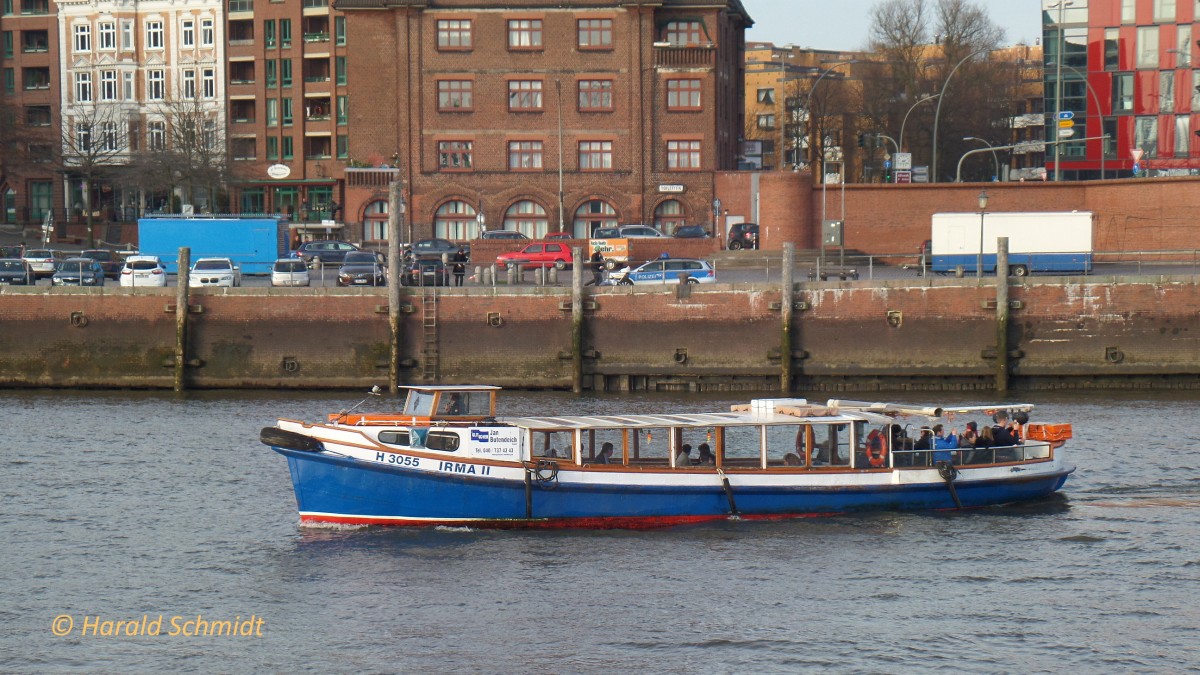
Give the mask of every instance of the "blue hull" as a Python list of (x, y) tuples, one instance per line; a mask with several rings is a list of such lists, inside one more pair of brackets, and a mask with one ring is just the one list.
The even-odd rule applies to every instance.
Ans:
[[(525, 482), (472, 475), (421, 472), (328, 455), (273, 447), (287, 457), (302, 520), (310, 522), (405, 525), (454, 524), (501, 527), (651, 527), (724, 518), (732, 514), (730, 500), (715, 475), (711, 486), (592, 485), (559, 481), (543, 484), (533, 480), (527, 492)], [(816, 487), (754, 487), (734, 485), (732, 491), (739, 516), (750, 518), (773, 518), (838, 513), (863, 510), (921, 510), (956, 508), (945, 482), (909, 485)], [(954, 483), (962, 507), (978, 507), (1040, 498), (1061, 488), (1072, 469), (1057, 473)]]

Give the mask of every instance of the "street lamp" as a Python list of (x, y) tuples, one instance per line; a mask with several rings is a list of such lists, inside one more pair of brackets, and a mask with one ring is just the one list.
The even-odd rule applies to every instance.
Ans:
[(479, 230), (479, 236), (482, 237), (483, 233), (486, 232), (486, 219), (483, 211), (483, 207), (482, 202), (477, 212), (476, 219)]
[(985, 47), (969, 54), (959, 61), (950, 72), (947, 77), (939, 94), (939, 99), (935, 111), (935, 115), (932, 140), (932, 154), (930, 182), (938, 182), (938, 157), (937, 152), (938, 130), (938, 124), (940, 116), (940, 109), (945, 99), (945, 95), (948, 85), (956, 71), (968, 60), (980, 54), (986, 53), (992, 50)]
[[(1057, 24), (1058, 36), (1056, 51), (1055, 111), (1054, 128), (1054, 140), (1058, 140), (1058, 122), (1061, 114), (1062, 96), (1062, 69), (1064, 58), (1063, 42), (1064, 38), (1063, 21), (1063, 14), (1065, 7), (1074, 4), (1074, 0), (1059, 0), (1050, 7), (1058, 6), (1058, 20)], [(1054, 155), (1054, 178), (1056, 182), (1061, 180), (1061, 165), (1060, 160), (1061, 144), (1055, 144)]]
[[(1085, 73), (1070, 65), (1063, 64), (1061, 65), (1079, 76), (1085, 85), (1096, 107), (1096, 116), (1101, 125), (1100, 132), (1103, 137), (1103, 123), (1104, 119), (1099, 97), (1093, 87), (1091, 86)], [(1104, 138), (1102, 141), (1102, 146), (1100, 156), (1100, 162), (1101, 180), (1106, 180), (1105, 165), (1105, 159), (1107, 152), (1107, 145), (1110, 139)], [(1168, 50), (1168, 52), (1176, 51), (1178, 50)], [(1060, 55), (1059, 61), (1062, 60)]]
[(985, 212), (989, 197), (985, 191), (981, 191), (978, 197), (978, 204), (980, 212), (980, 228), (979, 251), (977, 258), (977, 266), (976, 275), (978, 279), (982, 276), (983, 262), (984, 228), (984, 220)]
[(901, 151), (905, 151), (905, 147), (903, 142), (906, 123), (909, 115), (917, 106), (923, 103), (940, 97), (942, 95), (940, 94), (932, 94), (924, 97), (915, 102), (907, 111), (903, 119), (898, 141), (897, 145)]
[(979, 141), (985, 144), (989, 148), (991, 149), (991, 153), (993, 157), (995, 172), (994, 180), (996, 181), (1000, 180), (1000, 166), (994, 146), (985, 139), (971, 136), (963, 137), (963, 141)]

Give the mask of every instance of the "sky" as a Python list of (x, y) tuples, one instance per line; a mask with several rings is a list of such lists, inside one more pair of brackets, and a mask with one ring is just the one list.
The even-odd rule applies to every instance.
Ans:
[[(756, 23), (746, 34), (746, 41), (771, 42), (780, 46), (788, 44), (815, 49), (842, 50), (860, 49), (866, 46), (870, 22), (870, 10), (878, 0), (742, 0), (743, 5)], [(1041, 0), (979, 0), (993, 21), (1006, 30), (1006, 44), (1024, 43), (1032, 45), (1041, 35)]]

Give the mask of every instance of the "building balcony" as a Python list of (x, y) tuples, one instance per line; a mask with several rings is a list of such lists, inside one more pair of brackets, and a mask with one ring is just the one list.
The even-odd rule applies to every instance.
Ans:
[(399, 179), (400, 175), (399, 169), (389, 168), (346, 168), (344, 171), (345, 183), (347, 187), (368, 188), (387, 188), (391, 182)]
[(328, 32), (315, 32), (311, 33), (304, 33), (303, 40), (306, 43), (326, 43), (330, 41), (330, 36)]
[(655, 66), (662, 67), (714, 67), (716, 50), (714, 45), (700, 46), (675, 46), (664, 43), (655, 43), (654, 53), (655, 57)]

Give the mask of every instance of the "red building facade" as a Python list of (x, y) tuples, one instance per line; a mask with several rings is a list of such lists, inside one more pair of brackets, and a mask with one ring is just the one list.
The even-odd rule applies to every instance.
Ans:
[(1200, 171), (1200, 70), (1194, 70), (1200, 56), (1197, 2), (1182, 0), (1042, 0), (1045, 53), (1045, 109), (1048, 117), (1047, 140), (1095, 139), (1059, 144), (1057, 156), (1052, 146), (1046, 147), (1047, 173), (1066, 181), (1151, 175), (1195, 175)]
[(736, 168), (743, 112), (741, 55), (750, 18), (738, 0), (665, 1), (652, 3), (535, 0), (520, 4), (462, 0), (339, 0), (336, 9), (345, 12), (351, 105), (345, 221), (362, 224), (364, 241), (386, 238), (388, 180), (401, 179), (407, 205), (405, 238), (440, 237), (471, 240), (485, 229), (515, 229), (535, 238), (559, 230), (586, 237), (598, 226), (650, 222), (669, 232), (683, 223), (714, 225), (714, 173)]

